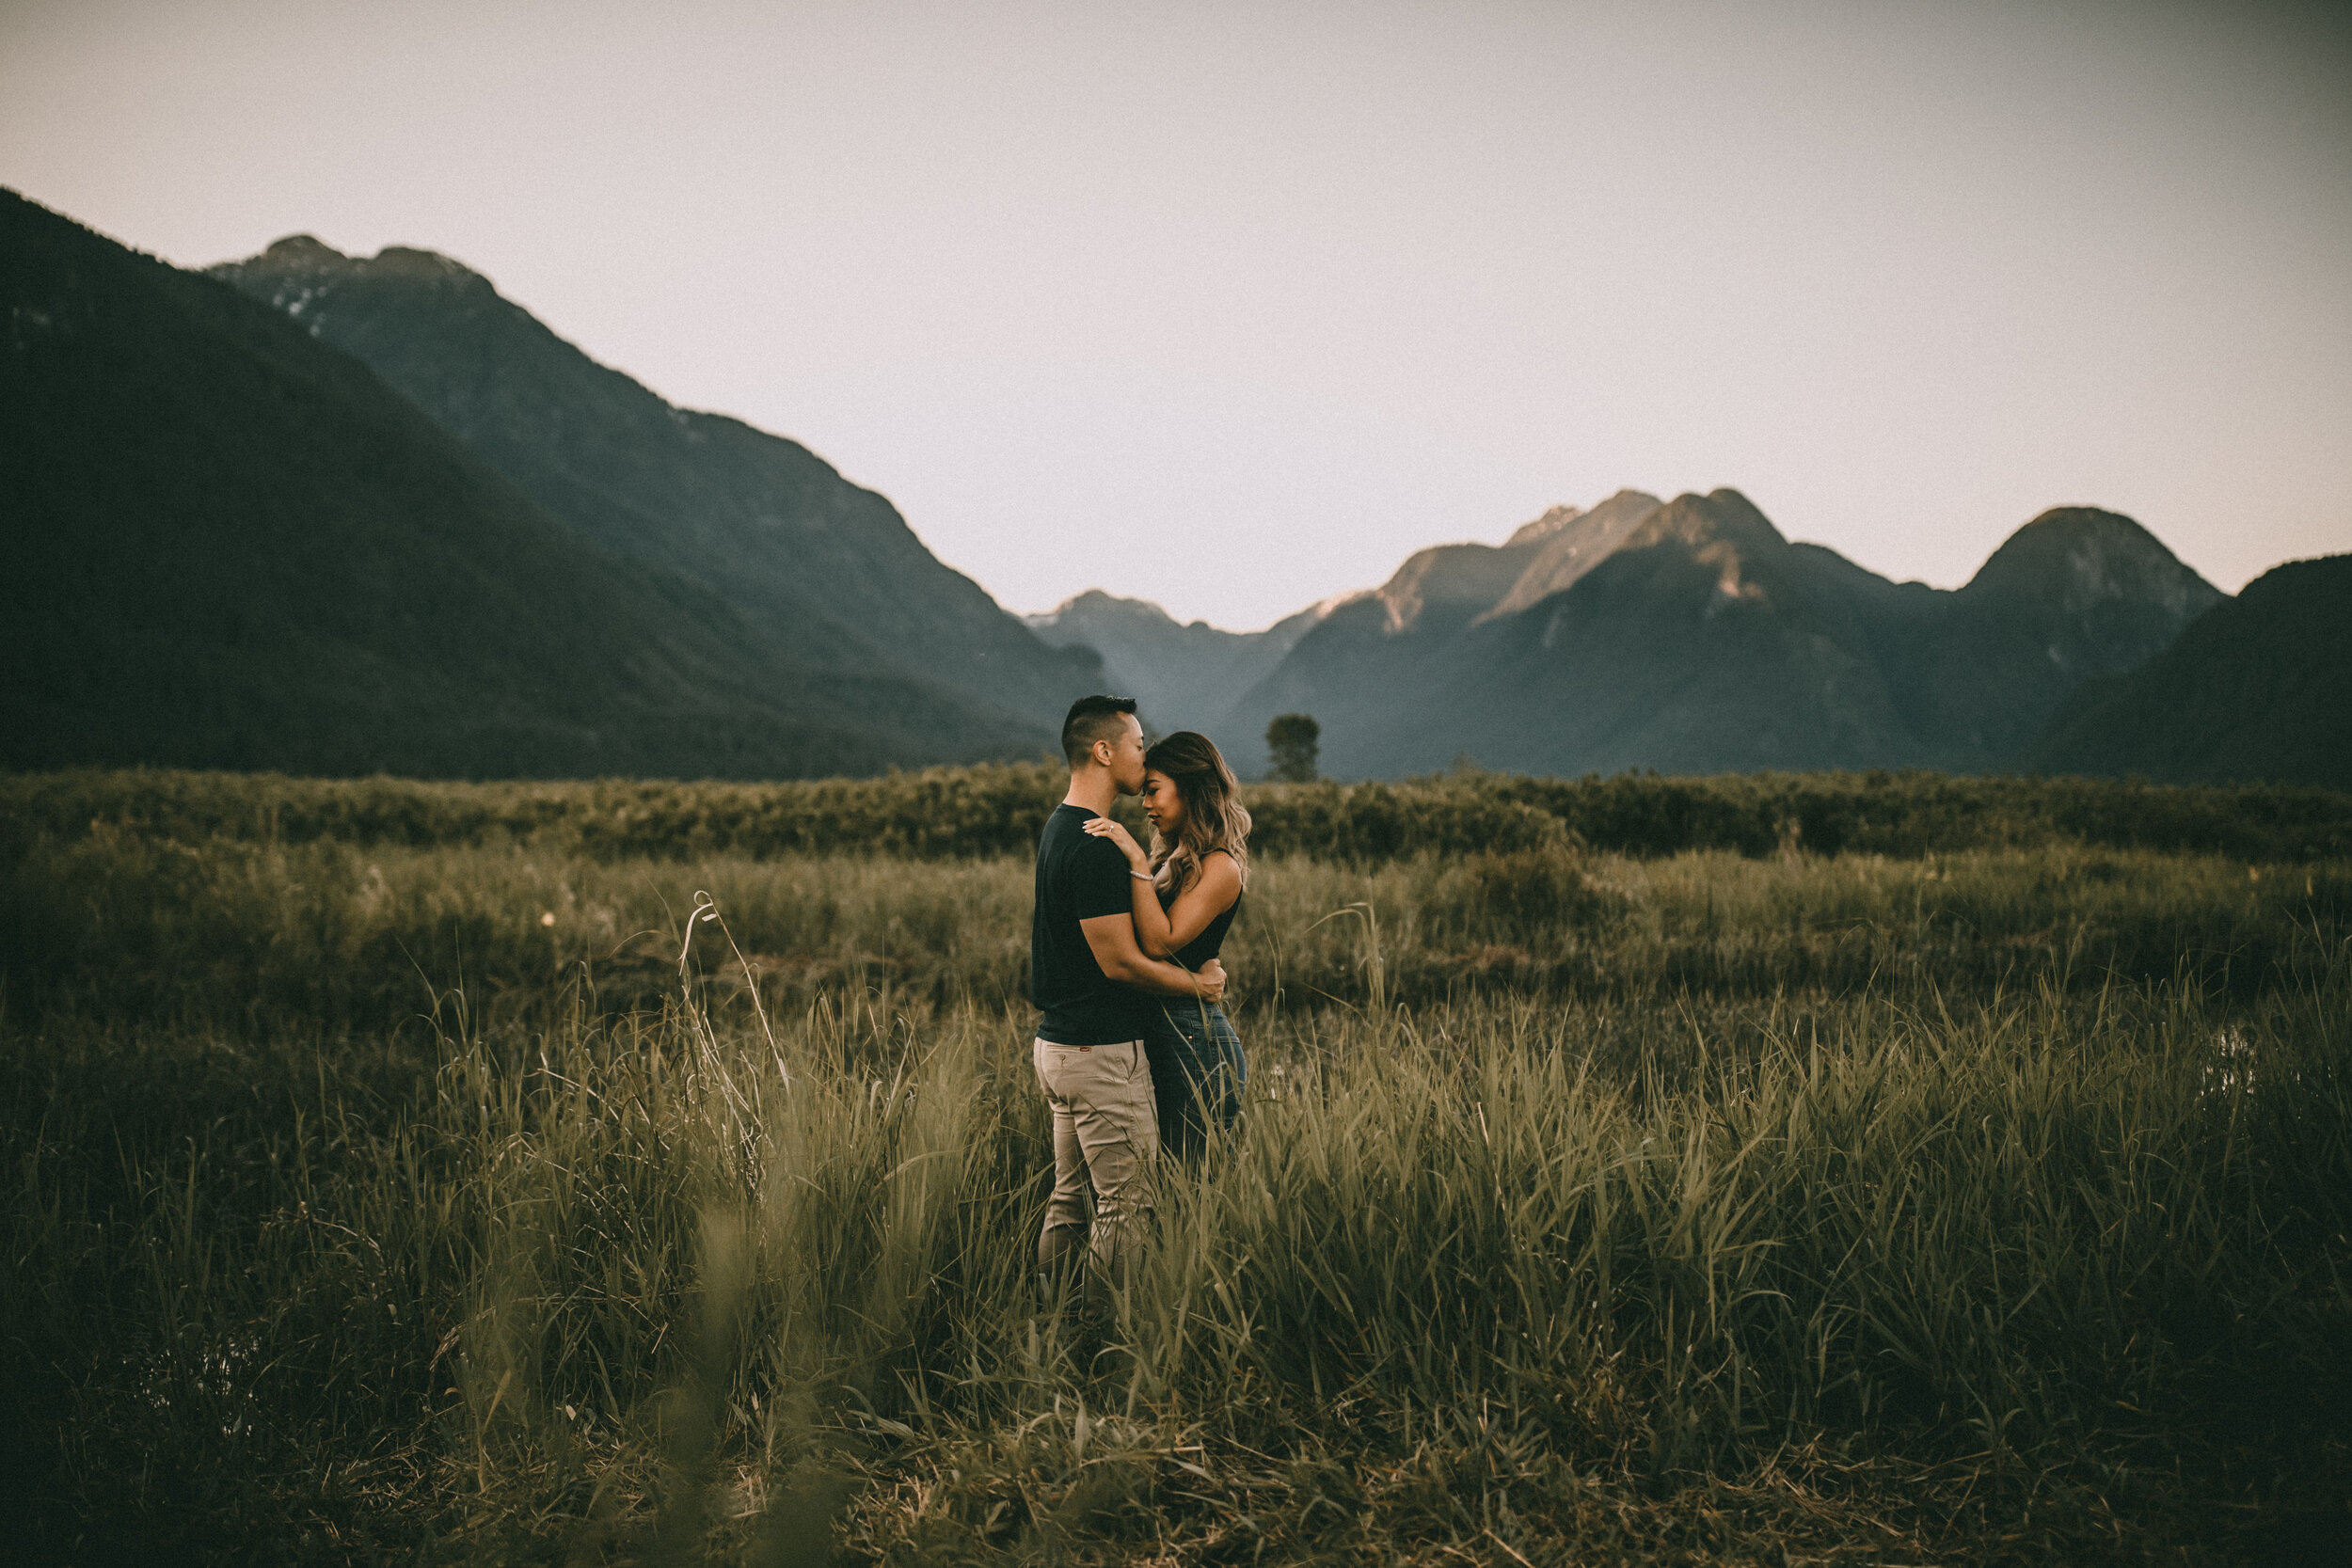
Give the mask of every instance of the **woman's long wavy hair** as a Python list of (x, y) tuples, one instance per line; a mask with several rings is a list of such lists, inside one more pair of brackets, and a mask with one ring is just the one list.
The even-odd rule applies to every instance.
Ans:
[(1173, 896), (1182, 893), (1199, 875), (1203, 856), (1221, 849), (1232, 856), (1246, 886), (1248, 874), (1248, 837), (1251, 825), (1250, 815), (1238, 800), (1238, 781), (1215, 744), (1198, 732), (1183, 731), (1167, 736), (1149, 748), (1144, 758), (1145, 768), (1165, 774), (1174, 784), (1184, 811), (1184, 823), (1172, 844), (1154, 829), (1149, 851), (1155, 879)]

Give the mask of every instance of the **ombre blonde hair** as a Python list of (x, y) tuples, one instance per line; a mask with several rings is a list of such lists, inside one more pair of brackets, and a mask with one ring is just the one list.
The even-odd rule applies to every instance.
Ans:
[(1149, 851), (1155, 880), (1175, 897), (1199, 878), (1204, 856), (1222, 850), (1232, 857), (1246, 887), (1248, 875), (1248, 844), (1252, 816), (1238, 800), (1238, 781), (1215, 744), (1198, 732), (1181, 731), (1163, 737), (1146, 751), (1145, 768), (1165, 774), (1175, 786), (1184, 810), (1184, 823), (1172, 844), (1154, 829)]

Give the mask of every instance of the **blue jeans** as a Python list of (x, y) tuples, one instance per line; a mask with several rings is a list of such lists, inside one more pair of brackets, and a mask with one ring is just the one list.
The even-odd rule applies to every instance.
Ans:
[(1206, 1148), (1209, 1127), (1230, 1132), (1239, 1115), (1247, 1076), (1247, 1059), (1236, 1033), (1220, 1006), (1172, 998), (1162, 1003), (1147, 1024), (1144, 1043), (1153, 1083), (1161, 1151), (1187, 1161), (1198, 1160)]

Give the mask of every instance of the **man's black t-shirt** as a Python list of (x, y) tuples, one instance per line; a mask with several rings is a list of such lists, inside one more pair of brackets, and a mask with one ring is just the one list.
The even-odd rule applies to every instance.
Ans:
[(1085, 833), (1084, 826), (1095, 814), (1065, 802), (1057, 807), (1041, 835), (1037, 863), (1032, 941), (1032, 999), (1043, 1013), (1039, 1037), (1055, 1044), (1094, 1046), (1141, 1039), (1152, 1004), (1141, 992), (1107, 978), (1095, 959), (1079, 924), (1085, 919), (1132, 913), (1129, 869), (1124, 856), (1112, 842)]

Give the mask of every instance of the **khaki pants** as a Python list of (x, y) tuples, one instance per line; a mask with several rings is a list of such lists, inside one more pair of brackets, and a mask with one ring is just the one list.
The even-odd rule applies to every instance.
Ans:
[[(1055, 1183), (1039, 1241), (1040, 1268), (1055, 1269), (1081, 1243), (1088, 1245), (1094, 1264), (1106, 1270), (1131, 1262), (1140, 1246), (1153, 1211), (1153, 1167), (1158, 1152), (1154, 1092), (1149, 1062), (1141, 1040), (1084, 1048), (1038, 1040), (1033, 1045), (1033, 1064), (1054, 1119)], [(1090, 1234), (1087, 1203), (1090, 1184), (1093, 1209)]]

